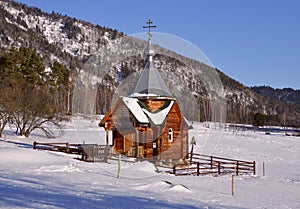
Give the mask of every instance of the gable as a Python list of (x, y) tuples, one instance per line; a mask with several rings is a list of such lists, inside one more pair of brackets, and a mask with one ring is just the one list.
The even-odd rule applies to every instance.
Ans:
[[(191, 126), (190, 125), (187, 120), (181, 114), (180, 109), (178, 105), (174, 100), (170, 101), (164, 106), (160, 109), (155, 110), (157, 111), (152, 111), (145, 106), (143, 106), (141, 101), (136, 98), (126, 97), (120, 97), (116, 102), (109, 112), (104, 117), (99, 124), (100, 127), (103, 127), (110, 129), (112, 127), (119, 124), (120, 127), (127, 127), (130, 125), (133, 129), (134, 125), (132, 120), (137, 121), (140, 126), (150, 126), (152, 125), (157, 126), (161, 125), (165, 122), (167, 117), (171, 111), (175, 111), (180, 115), (176, 117), (183, 117), (185, 122), (187, 126)], [(105, 123), (110, 124), (106, 127), (105, 127)]]
[(161, 110), (153, 112), (151, 112), (144, 108), (142, 109), (145, 114), (154, 125), (160, 125), (164, 122), (172, 107), (174, 103), (174, 101), (171, 101), (168, 105), (168, 106)]
[(134, 98), (126, 97), (120, 97), (120, 98), (124, 103), (129, 110), (133, 115), (138, 122), (141, 123), (149, 124), (149, 121), (147, 117), (144, 113), (143, 110), (138, 103), (138, 99)]

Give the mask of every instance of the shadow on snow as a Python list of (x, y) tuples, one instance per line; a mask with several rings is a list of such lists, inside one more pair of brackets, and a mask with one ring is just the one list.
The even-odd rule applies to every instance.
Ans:
[[(71, 190), (60, 188), (45, 188), (45, 185), (34, 182), (21, 181), (24, 183), (22, 184), (15, 185), (10, 182), (1, 181), (0, 188), (0, 207), (8, 207), (41, 208), (47, 207), (56, 208), (111, 208), (137, 208), (144, 209), (142, 208), (177, 209), (183, 209), (187, 208), (191, 209), (202, 208), (233, 208), (228, 206), (211, 206), (204, 203), (197, 206), (178, 204), (147, 198), (137, 197), (131, 196), (113, 195), (102, 193), (98, 191), (93, 192), (89, 191), (87, 192), (83, 191)], [(32, 187), (28, 186), (30, 183)]]

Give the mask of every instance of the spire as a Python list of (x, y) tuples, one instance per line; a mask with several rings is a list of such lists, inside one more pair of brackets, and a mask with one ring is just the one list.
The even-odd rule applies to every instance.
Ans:
[(143, 26), (143, 28), (148, 28), (148, 33), (147, 31), (148, 37), (148, 43), (147, 47), (144, 52), (147, 57), (149, 62), (152, 62), (153, 58), (153, 57), (155, 54), (154, 50), (152, 49), (151, 40), (152, 35), (151, 34), (151, 28), (156, 28), (156, 26), (151, 24), (153, 24), (153, 23), (150, 19), (146, 22), (147, 26)]
[(149, 24), (147, 26), (143, 26), (143, 28), (148, 28), (148, 43), (147, 47), (144, 52), (147, 57), (147, 62), (144, 68), (135, 85), (131, 94), (131, 97), (157, 96), (160, 97), (172, 97), (172, 96), (163, 79), (153, 63), (153, 57), (155, 54), (154, 50), (152, 49), (151, 40), (152, 35), (151, 34), (151, 28), (156, 28), (156, 26), (152, 25), (154, 23), (149, 19), (150, 20), (145, 23)]

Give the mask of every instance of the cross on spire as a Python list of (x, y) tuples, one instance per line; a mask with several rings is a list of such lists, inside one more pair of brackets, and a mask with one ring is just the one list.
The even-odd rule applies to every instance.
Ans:
[(156, 26), (151, 24), (153, 24), (153, 23), (150, 19), (146, 22), (147, 26), (143, 26), (143, 28), (148, 28), (148, 39), (150, 39), (151, 35), (151, 28), (156, 28)]
[(147, 31), (148, 37), (148, 45), (145, 50), (144, 52), (148, 57), (149, 62), (152, 62), (153, 57), (155, 54), (154, 50), (152, 50), (151, 41), (151, 36), (152, 38), (151, 32), (151, 28), (156, 28), (156, 26), (151, 24), (153, 24), (153, 23), (150, 19), (146, 22), (147, 24), (147, 26), (143, 26), (143, 28), (148, 28), (148, 33)]

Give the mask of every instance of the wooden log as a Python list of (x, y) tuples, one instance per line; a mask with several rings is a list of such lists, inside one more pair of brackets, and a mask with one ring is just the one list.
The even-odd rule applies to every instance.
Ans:
[[(218, 160), (234, 161), (238, 161), (235, 159), (225, 158), (213, 156), (206, 155), (194, 153), (193, 152), (193, 156), (197, 156), (206, 157), (210, 159), (211, 159), (212, 156), (215, 161)], [(239, 162), (243, 162), (247, 163), (252, 164), (252, 162), (248, 161), (238, 160)]]
[(239, 173), (242, 171), (246, 171), (250, 172), (250, 170), (253, 174), (253, 166), (249, 167), (240, 167), (239, 165)]

